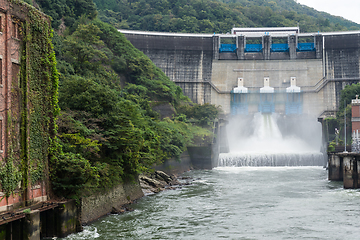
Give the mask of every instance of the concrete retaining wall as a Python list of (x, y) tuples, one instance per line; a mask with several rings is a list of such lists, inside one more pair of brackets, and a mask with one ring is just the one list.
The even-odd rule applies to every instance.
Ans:
[(113, 208), (120, 208), (122, 205), (127, 204), (134, 200), (141, 198), (143, 195), (143, 193), (138, 182), (134, 180), (136, 182), (130, 182), (121, 184), (111, 190), (87, 197), (82, 198), (81, 203), (81, 223), (86, 224), (99, 218), (111, 212)]
[(156, 170), (160, 170), (163, 171), (168, 174), (175, 174), (175, 175), (183, 173), (192, 169), (193, 168), (192, 165), (189, 153), (187, 152), (189, 151), (186, 151), (181, 154), (180, 159), (170, 158), (172, 159), (165, 160), (163, 164), (156, 166), (155, 167)]
[(209, 146), (196, 146), (188, 147), (188, 151), (190, 155), (192, 166), (196, 169), (208, 169), (210, 170), (218, 165), (218, 156), (219, 152), (218, 152), (216, 147), (215, 147), (211, 144), (207, 145)]

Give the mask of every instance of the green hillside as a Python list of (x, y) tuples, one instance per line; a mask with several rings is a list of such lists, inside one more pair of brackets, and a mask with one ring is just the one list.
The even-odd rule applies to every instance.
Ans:
[[(197, 139), (212, 139), (212, 131), (208, 130), (213, 120), (217, 116), (218, 110), (215, 106), (193, 104), (171, 80), (140, 51), (133, 47), (127, 39), (112, 26), (98, 19), (95, 6), (91, 0), (40, 0), (39, 4), (45, 12), (53, 16), (53, 22), (57, 29), (54, 33), (53, 42), (59, 74), (59, 104), (61, 111), (57, 121), (57, 135), (55, 159), (50, 165), (52, 185), (55, 193), (64, 197), (77, 196), (113, 187), (123, 181), (128, 181), (141, 172), (148, 171), (154, 164), (158, 164), (169, 158), (179, 158), (182, 152)], [(164, 118), (152, 108), (162, 104), (174, 113)]]
[(360, 25), (344, 19), (340, 17), (336, 17), (329, 14), (317, 11), (313, 9), (297, 3), (293, 0), (230, 0), (217, 1), (215, 0), (192, 0), (188, 1), (180, 0), (143, 0), (137, 1), (115, 0), (104, 1), (102, 0), (94, 0), (99, 12), (99, 18), (105, 22), (109, 23), (117, 28), (126, 29), (171, 32), (190, 32), (213, 33), (211, 32), (224, 33), (229, 32), (233, 26), (240, 27), (286, 27), (299, 25), (301, 32), (320, 32), (334, 31), (355, 30), (360, 29)]
[(293, 0), (253, 0), (231, 0), (233, 1), (225, 0), (220, 1), (226, 3), (230, 3), (236, 2), (248, 7), (253, 6), (261, 6), (270, 7), (273, 11), (280, 12), (284, 11), (291, 14), (295, 14), (307, 15), (314, 18), (319, 19), (320, 22), (328, 19), (329, 23), (338, 24), (347, 28), (350, 30), (357, 30), (360, 28), (360, 24), (355, 23), (338, 16), (334, 16), (325, 12), (321, 12), (314, 9), (310, 7), (300, 4)]

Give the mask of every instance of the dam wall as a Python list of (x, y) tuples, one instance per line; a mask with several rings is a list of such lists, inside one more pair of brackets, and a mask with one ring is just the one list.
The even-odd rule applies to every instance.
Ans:
[(162, 69), (167, 76), (179, 86), (183, 89), (185, 95), (189, 97), (194, 102), (204, 104), (202, 103), (211, 102), (211, 86), (206, 82), (210, 81), (212, 72), (213, 46), (213, 39), (212, 35), (200, 34), (176, 34), (150, 33), (138, 31), (123, 31), (130, 42), (137, 48), (146, 54), (158, 67)]
[(324, 34), (324, 48), (325, 56), (324, 61), (326, 77), (326, 81), (331, 82), (333, 90), (333, 94), (335, 94), (335, 109), (338, 109), (339, 105), (340, 96), (340, 92), (346, 85), (350, 85), (354, 83), (358, 83), (360, 78), (359, 72), (360, 58), (360, 32), (344, 32), (342, 33), (332, 33)]
[[(225, 114), (232, 114), (232, 105), (235, 98), (233, 91), (238, 85), (239, 78), (250, 94), (246, 95), (246, 115), (260, 111), (260, 89), (264, 87), (264, 79), (268, 78), (270, 87), (274, 89), (272, 100), (274, 104), (274, 111), (282, 114), (288, 114), (287, 103), (293, 95), (287, 94), (287, 90), (291, 85), (291, 78), (296, 79), (296, 87), (300, 88), (298, 103), (300, 107), (297, 113), (303, 113), (320, 118), (334, 115), (339, 108), (340, 91), (347, 85), (359, 82), (360, 48), (360, 32), (308, 33), (291, 33), (279, 35), (269, 32), (248, 35), (230, 34), (204, 34), (164, 33), (120, 30), (136, 48), (142, 51), (153, 61), (155, 65), (162, 69), (168, 77), (183, 89), (184, 94), (197, 104), (210, 103), (221, 106)], [(225, 38), (234, 44), (223, 44)], [(248, 44), (257, 41), (261, 44)]]

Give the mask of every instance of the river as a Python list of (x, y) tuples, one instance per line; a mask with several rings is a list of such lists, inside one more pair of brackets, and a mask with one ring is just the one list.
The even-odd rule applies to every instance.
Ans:
[(275, 239), (359, 239), (360, 233), (360, 190), (344, 190), (341, 182), (331, 182), (327, 180), (327, 171), (321, 167), (219, 167), (212, 170), (199, 170), (187, 172), (182, 176), (191, 178), (191, 184), (176, 190), (169, 190), (142, 198), (136, 203), (132, 205), (134, 211), (119, 215), (109, 215), (85, 227), (83, 232), (67, 236), (67, 240), (90, 239), (184, 239)]

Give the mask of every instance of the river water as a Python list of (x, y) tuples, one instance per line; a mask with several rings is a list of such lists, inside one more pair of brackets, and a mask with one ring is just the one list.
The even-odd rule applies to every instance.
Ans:
[(137, 203), (132, 205), (134, 211), (119, 215), (109, 215), (84, 228), (83, 232), (71, 235), (67, 239), (174, 239), (277, 239), (360, 239), (360, 190), (344, 190), (341, 182), (331, 182), (327, 180), (327, 171), (321, 167), (220, 167), (212, 170), (203, 170), (186, 172), (183, 176), (191, 178), (191, 184), (176, 190), (169, 190), (142, 198)]

